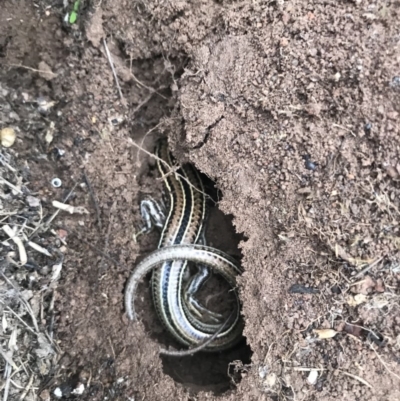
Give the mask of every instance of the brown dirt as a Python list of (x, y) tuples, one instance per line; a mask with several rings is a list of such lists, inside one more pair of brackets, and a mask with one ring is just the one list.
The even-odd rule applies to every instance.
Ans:
[[(13, 125), (20, 130), (14, 150), (31, 169), (32, 183), (44, 201), (61, 200), (85, 172), (92, 186), (78, 186), (70, 203), (90, 208), (90, 216), (62, 216), (58, 223), (68, 230), (68, 250), (56, 304), (56, 336), (63, 353), (53, 378), (45, 377), (43, 387), (52, 391), (57, 385), (72, 386), (80, 379), (88, 387), (81, 399), (138, 399), (305, 400), (400, 400), (400, 257), (399, 253), (400, 101), (400, 7), (396, 1), (290, 1), (262, 2), (202, 1), (194, 2), (106, 0), (85, 4), (75, 26), (64, 26), (62, 2), (48, 3), (6, 0), (2, 6), (0, 46), (1, 126)], [(135, 242), (131, 239), (140, 222), (138, 203), (143, 193), (159, 197), (161, 187), (151, 161), (135, 147), (136, 143), (151, 151), (156, 137), (166, 134), (179, 161), (189, 161), (214, 180), (223, 195), (218, 208), (232, 217), (235, 231), (243, 236), (241, 240), (229, 228), (229, 217), (209, 230), (214, 244), (232, 253), (241, 251), (244, 271), (239, 283), (246, 325), (244, 334), (253, 354), (244, 346), (223, 357), (198, 355), (192, 359), (162, 361), (158, 355), (159, 343), (170, 344), (154, 316), (144, 284), (139, 301), (144, 323), (129, 325), (123, 311), (123, 287), (137, 259), (155, 248), (157, 233)], [(102, 44), (105, 37), (117, 70), (124, 100), (120, 97)], [(40, 114), (36, 100), (40, 96), (56, 103), (46, 115)], [(314, 330), (331, 328), (339, 332), (332, 338), (322, 340)], [(57, 191), (48, 184), (55, 175), (62, 179), (63, 187)], [(307, 381), (311, 368), (321, 369), (314, 385)], [(354, 277), (364, 266), (382, 257), (368, 272)], [(112, 263), (92, 247), (100, 248), (119, 263)], [(54, 138), (49, 146), (44, 139), (50, 128)], [(229, 367), (231, 377), (226, 376), (229, 361), (243, 361)], [(310, 293), (300, 295), (293, 285)], [(121, 118), (116, 126), (109, 121)], [(57, 149), (66, 151), (61, 158)]]

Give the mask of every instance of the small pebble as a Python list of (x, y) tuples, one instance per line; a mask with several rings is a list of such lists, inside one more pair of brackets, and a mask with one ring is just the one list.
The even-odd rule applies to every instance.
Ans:
[(368, 122), (368, 123), (365, 124), (364, 129), (365, 133), (368, 133), (366, 134), (370, 133), (370, 132), (372, 128), (372, 124)]
[(318, 371), (316, 370), (311, 370), (308, 376), (307, 380), (309, 384), (313, 385), (317, 382), (318, 376)]
[(73, 395), (82, 395), (85, 389), (85, 387), (83, 383), (78, 383), (78, 384), (74, 390), (72, 392)]
[(14, 129), (10, 127), (5, 127), (7, 128), (3, 128), (0, 132), (0, 137), (1, 145), (4, 147), (11, 147), (14, 143), (16, 139), (16, 134)]
[(316, 163), (315, 163), (308, 159), (306, 159), (305, 162), (305, 168), (308, 170), (315, 171), (317, 167)]
[(391, 80), (390, 86), (394, 88), (400, 88), (400, 76), (397, 76), (393, 77), (392, 82)]

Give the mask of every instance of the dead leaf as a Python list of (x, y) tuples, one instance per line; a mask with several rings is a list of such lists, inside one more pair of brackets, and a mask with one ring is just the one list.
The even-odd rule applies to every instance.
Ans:
[(354, 297), (350, 295), (348, 296), (347, 301), (348, 304), (353, 307), (357, 306), (367, 301), (367, 296), (363, 294), (356, 294)]
[(39, 333), (37, 337), (39, 348), (35, 349), (35, 352), (39, 358), (45, 358), (50, 355), (55, 353), (51, 345), (43, 333)]
[(319, 339), (326, 339), (333, 338), (338, 332), (333, 329), (315, 329), (312, 331), (318, 335)]
[(367, 295), (371, 293), (374, 289), (376, 284), (372, 277), (368, 275), (361, 281), (360, 281), (356, 287), (355, 292), (359, 294)]

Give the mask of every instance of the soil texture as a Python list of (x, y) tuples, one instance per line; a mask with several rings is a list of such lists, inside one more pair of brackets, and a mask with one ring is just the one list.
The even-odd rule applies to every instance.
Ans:
[[(42, 399), (55, 398), (54, 389), (60, 388), (64, 399), (104, 400), (213, 400), (392, 401), (400, 399), (400, 252), (400, 2), (386, 0), (312, 1), (228, 1), (198, 0), (193, 2), (112, 0), (80, 1), (75, 24), (68, 20), (76, 1), (4, 0), (0, 17), (0, 129), (13, 126), (18, 138), (9, 152), (30, 170), (30, 185), (44, 204), (44, 216), (51, 215), (53, 199), (86, 208), (90, 214), (59, 213), (54, 229), (65, 231), (63, 268), (55, 296), (54, 338), (59, 348), (57, 368), (44, 376), (37, 394)], [(171, 150), (180, 163), (192, 163), (214, 183), (218, 201), (209, 219), (208, 243), (240, 259), (244, 272), (238, 283), (245, 325), (243, 344), (221, 355), (201, 354), (185, 358), (159, 358), (159, 345), (176, 347), (156, 318), (147, 281), (143, 282), (137, 302), (141, 322), (129, 323), (123, 308), (123, 288), (136, 263), (157, 247), (159, 232), (134, 238), (142, 223), (139, 208), (140, 199), (148, 195), (160, 200), (163, 186), (151, 155), (157, 138), (167, 136)], [(217, 280), (202, 293), (204, 302), (224, 303), (223, 297), (211, 298), (220, 291)], [(58, 189), (50, 184), (55, 177), (63, 182)], [(83, 383), (84, 391), (80, 396), (73, 390)]]

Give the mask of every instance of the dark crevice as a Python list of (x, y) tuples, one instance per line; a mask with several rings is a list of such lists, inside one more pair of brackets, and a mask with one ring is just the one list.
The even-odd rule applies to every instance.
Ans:
[(215, 122), (206, 128), (206, 133), (202, 141), (193, 147), (192, 149), (199, 149), (205, 145), (208, 141), (212, 130), (217, 126), (222, 119), (224, 119), (224, 118), (223, 114), (222, 116), (218, 118)]

